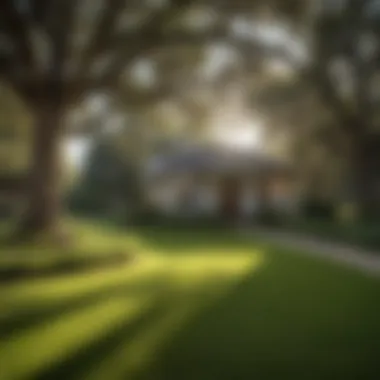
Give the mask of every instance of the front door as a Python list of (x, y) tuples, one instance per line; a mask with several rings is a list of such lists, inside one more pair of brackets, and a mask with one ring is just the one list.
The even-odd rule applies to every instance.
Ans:
[(238, 219), (240, 208), (240, 199), (241, 185), (239, 180), (235, 178), (227, 178), (222, 181), (221, 192), (221, 211), (223, 218), (224, 218), (230, 221)]

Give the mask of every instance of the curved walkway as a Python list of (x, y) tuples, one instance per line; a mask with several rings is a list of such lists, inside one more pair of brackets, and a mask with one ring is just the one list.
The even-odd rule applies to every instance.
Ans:
[(368, 275), (380, 277), (380, 252), (376, 253), (348, 245), (328, 242), (321, 239), (293, 233), (256, 227), (243, 230), (244, 235), (272, 242), (276, 244), (280, 244), (312, 256), (319, 257), (352, 267)]

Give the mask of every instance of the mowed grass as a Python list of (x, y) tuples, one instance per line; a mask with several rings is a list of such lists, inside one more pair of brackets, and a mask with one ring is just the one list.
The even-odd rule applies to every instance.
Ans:
[[(351, 270), (271, 246), (256, 243), (228, 232), (172, 231), (161, 229), (143, 229), (127, 232), (107, 230), (101, 226), (79, 226), (78, 230), (86, 244), (101, 247), (96, 254), (107, 253), (107, 247), (130, 249), (137, 253), (139, 259), (132, 265), (75, 275), (36, 279), (0, 285), (0, 380), (38, 380), (163, 380), (292, 379), (378, 379), (380, 372), (380, 282)], [(17, 253), (3, 247), (1, 265), (15, 265), (12, 260), (27, 263), (27, 246)], [(33, 262), (53, 253), (47, 251), (33, 251)]]

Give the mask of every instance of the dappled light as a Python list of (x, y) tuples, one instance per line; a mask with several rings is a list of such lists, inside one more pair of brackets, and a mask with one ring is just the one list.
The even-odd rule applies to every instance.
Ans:
[[(124, 241), (125, 248), (133, 248), (142, 259), (135, 264), (98, 272), (89, 272), (61, 277), (28, 279), (0, 287), (0, 298), (5, 309), (0, 318), (0, 357), (2, 378), (16, 380), (80, 379), (99, 380), (110, 378), (117, 380), (146, 378), (185, 379), (196, 377), (228, 379), (236, 373), (247, 379), (257, 375), (277, 377), (278, 373), (292, 374), (299, 367), (298, 358), (303, 357), (303, 368), (313, 368), (323, 361), (323, 352), (314, 350), (313, 345), (318, 343), (327, 348), (331, 344), (352, 362), (349, 366), (337, 364), (336, 373), (345, 374), (360, 366), (353, 358), (352, 344), (362, 344), (361, 359), (371, 363), (376, 347), (367, 346), (366, 334), (378, 334), (376, 327), (379, 314), (367, 314), (378, 293), (378, 282), (340, 267), (276, 248), (267, 243), (253, 243), (251, 239), (226, 232), (222, 237), (219, 232), (182, 230), (176, 233), (164, 228), (144, 228), (124, 234), (115, 229), (107, 238)], [(100, 226), (77, 225), (83, 231), (90, 233)], [(367, 322), (359, 330), (354, 328), (360, 319)], [(106, 230), (112, 227), (103, 227), (103, 239), (107, 239)], [(277, 373), (270, 361), (275, 361), (279, 367)], [(247, 359), (254, 352), (254, 365)], [(327, 371), (331, 364), (325, 364), (321, 371)], [(305, 337), (313, 342), (305, 346)], [(337, 338), (345, 336), (346, 344)]]
[[(58, 320), (54, 320), (47, 321), (41, 326), (34, 327), (29, 333), (22, 332), (21, 337), (12, 337), (10, 341), (3, 343), (0, 352), (3, 376), (16, 379), (32, 374), (46, 365), (55, 364), (54, 361), (58, 362), (71, 350), (75, 351), (85, 344), (90, 344), (92, 339), (96, 339), (98, 335), (101, 336), (108, 328), (112, 328), (126, 318), (126, 315), (133, 317), (137, 307), (138, 303), (128, 305), (128, 301), (125, 301), (123, 297), (119, 297), (114, 300), (111, 299), (100, 304), (90, 305), (83, 310), (69, 312), (67, 315), (58, 316)], [(11, 359), (20, 356), (25, 357), (25, 361), (22, 363)], [(96, 330), (97, 335), (93, 334)], [(5, 353), (2, 356), (3, 349)]]
[[(138, 266), (117, 269), (107, 272), (88, 274), (58, 279), (44, 279), (11, 285), (1, 289), (0, 295), (8, 311), (0, 317), (2, 345), (0, 351), (0, 362), (8, 363), (0, 369), (5, 378), (22, 379), (33, 374), (41, 373), (41, 378), (58, 377), (60, 372), (53, 376), (55, 368), (66, 361), (94, 348), (115, 331), (119, 331), (120, 343), (108, 353), (104, 352), (104, 360), (100, 358), (93, 373), (89, 373), (89, 379), (104, 379), (107, 373), (114, 379), (122, 379), (127, 373), (131, 376), (145, 368), (156, 356), (160, 346), (201, 310), (230, 292), (249, 274), (259, 270), (264, 258), (263, 252), (246, 250), (220, 250), (216, 247), (213, 252), (194, 249), (176, 257), (167, 256), (159, 247), (152, 251), (139, 235), (124, 238), (125, 245), (134, 248), (139, 247), (143, 259)], [(133, 325), (144, 319), (144, 330), (138, 330)], [(123, 334), (129, 330), (136, 332), (129, 338)], [(25, 357), (22, 361), (11, 359)], [(63, 374), (66, 366), (62, 364)]]
[(380, 329), (380, 254), (380, 8), (377, 0), (0, 0), (0, 380), (341, 380), (374, 380), (379, 377)]

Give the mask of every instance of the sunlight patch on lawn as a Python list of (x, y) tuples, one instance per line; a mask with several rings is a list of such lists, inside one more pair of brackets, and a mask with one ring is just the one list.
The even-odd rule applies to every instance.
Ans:
[(192, 300), (187, 298), (185, 294), (185, 302), (177, 300), (161, 317), (154, 321), (145, 329), (131, 341), (126, 341), (113, 355), (102, 362), (91, 372), (87, 375), (86, 379), (91, 380), (103, 380), (109, 378), (113, 380), (133, 379), (138, 372), (142, 371), (152, 364), (161, 346), (187, 321), (198, 311), (202, 305), (198, 300)]
[(168, 280), (176, 284), (176, 286), (192, 286), (194, 282), (203, 283), (208, 283), (211, 281), (225, 278), (229, 280), (232, 278), (239, 278), (250, 272), (258, 269), (263, 263), (264, 257), (257, 252), (249, 255), (236, 252), (228, 255), (223, 253), (210, 255), (198, 253), (197, 255), (188, 255), (180, 257), (172, 257), (166, 261), (166, 269)]
[(147, 253), (141, 261), (134, 265), (98, 272), (80, 274), (73, 276), (65, 276), (61, 278), (42, 279), (18, 283), (4, 287), (0, 287), (0, 299), (7, 312), (0, 315), (0, 321), (9, 314), (27, 309), (35, 309), (42, 306), (58, 304), (68, 301), (74, 301), (90, 295), (120, 286), (124, 286), (127, 292), (129, 286), (137, 290), (162, 285), (174, 283), (176, 287), (181, 286), (191, 285), (196, 281), (201, 282), (208, 281), (214, 277), (237, 275), (243, 275), (245, 271), (250, 271), (261, 264), (264, 256), (258, 252), (249, 254), (236, 252), (228, 255), (222, 252), (220, 255), (196, 252), (196, 254), (183, 256), (166, 256)]
[[(124, 342), (101, 361), (93, 364), (94, 371), (88, 379), (123, 379), (133, 373), (143, 370), (153, 361), (161, 346), (187, 323), (200, 310), (229, 292), (250, 273), (260, 270), (265, 261), (264, 252), (247, 249), (221, 249), (210, 247), (201, 250), (197, 248), (182, 250), (175, 255), (147, 245), (136, 235), (118, 239), (134, 249), (140, 257), (135, 264), (114, 269), (86, 273), (69, 276), (40, 279), (22, 282), (0, 287), (0, 299), (6, 310), (0, 317), (0, 322), (19, 317), (27, 317), (28, 313), (41, 314), (41, 324), (28, 326), (27, 321), (22, 330), (15, 331), (12, 336), (0, 345), (0, 379), (20, 380), (59, 364), (69, 357), (99, 341), (110, 332), (141, 315), (154, 304), (161, 303), (162, 311), (155, 317), (150, 317), (146, 327), (131, 341), (126, 337)], [(49, 309), (62, 308), (58, 315), (49, 316)], [(78, 304), (70, 305), (73, 301)], [(68, 308), (65, 312), (66, 303)]]
[(23, 305), (30, 304), (69, 300), (81, 297), (89, 292), (92, 292), (120, 284), (127, 286), (151, 281), (155, 276), (159, 275), (159, 271), (162, 266), (162, 262), (154, 259), (140, 261), (138, 264), (114, 269), (79, 274), (71, 276), (65, 276), (60, 278), (54, 277), (47, 279), (43, 279), (18, 283), (4, 287), (0, 287), (0, 299), (7, 303), (8, 307), (22, 303)]
[(21, 331), (9, 340), (1, 343), (0, 352), (0, 378), (16, 380), (21, 379), (27, 375), (29, 376), (44, 368), (57, 363), (69, 353), (74, 352), (98, 339), (127, 319), (131, 319), (143, 310), (149, 303), (146, 298), (134, 299), (127, 299), (123, 297), (113, 298), (80, 311), (62, 315), (59, 319), (25, 331)]
[(166, 261), (167, 269), (180, 276), (201, 277), (207, 275), (211, 275), (214, 273), (232, 275), (236, 274), (239, 275), (247, 271), (249, 271), (262, 264), (263, 256), (257, 252), (248, 254), (236, 252), (225, 254), (221, 252), (217, 255), (209, 255), (207, 252), (203, 253), (198, 253), (195, 255), (190, 254), (185, 256), (175, 257), (171, 257)]
[(174, 336), (195, 315), (210, 304), (223, 297), (227, 293), (249, 273), (259, 268), (262, 262), (262, 256), (244, 255), (229, 256), (223, 255), (210, 257), (202, 256), (196, 257), (192, 256), (175, 258), (171, 257), (164, 260), (166, 275), (172, 286), (167, 295), (168, 306), (164, 313), (147, 327), (132, 341), (128, 341), (109, 357), (94, 367), (93, 371), (87, 375), (87, 380), (102, 380), (109, 377), (115, 380), (132, 379), (137, 374), (147, 369), (154, 361), (164, 344)]

